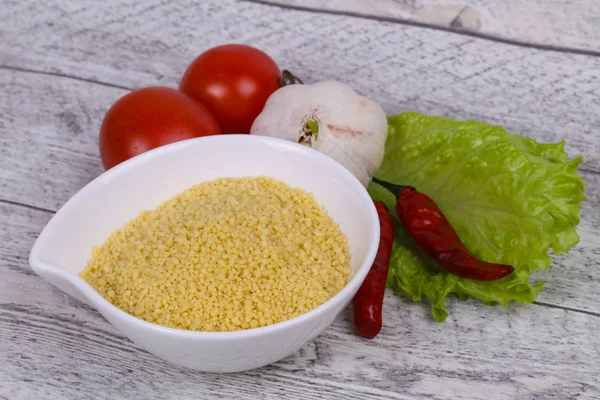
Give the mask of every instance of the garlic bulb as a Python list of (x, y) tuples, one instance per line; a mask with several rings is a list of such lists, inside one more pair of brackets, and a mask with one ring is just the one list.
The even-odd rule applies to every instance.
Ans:
[(307, 145), (329, 156), (344, 166), (366, 187), (383, 161), (388, 126), (385, 112), (378, 104), (356, 93), (353, 89), (342, 83), (335, 81), (326, 81), (307, 85), (296, 84), (285, 86), (279, 89), (270, 96), (263, 110), (254, 121), (249, 133), (280, 138)]

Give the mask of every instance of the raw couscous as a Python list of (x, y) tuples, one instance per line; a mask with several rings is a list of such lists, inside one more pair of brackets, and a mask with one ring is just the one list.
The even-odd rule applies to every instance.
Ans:
[(202, 183), (188, 189), (149, 212), (144, 212), (111, 235), (103, 245), (94, 248), (92, 257), (81, 276), (112, 304), (131, 314), (147, 321), (170, 327), (202, 331), (232, 331), (263, 326), (283, 321), (307, 312), (328, 300), (346, 285), (350, 272), (347, 240), (337, 225), (308, 192), (268, 177), (221, 178)]

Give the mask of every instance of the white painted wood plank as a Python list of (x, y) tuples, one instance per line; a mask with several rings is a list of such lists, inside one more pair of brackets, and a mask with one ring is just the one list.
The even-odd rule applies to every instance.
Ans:
[[(435, 31), (325, 15), (315, 24), (312, 14), (242, 3), (242, 12), (249, 13), (250, 21), (244, 28), (253, 36), (251, 43), (271, 51), (282, 65), (290, 66), (309, 81), (339, 77), (381, 103), (389, 114), (410, 109), (460, 118), (474, 118), (504, 125), (511, 131), (524, 133), (543, 141), (555, 141), (566, 138), (568, 151), (584, 154), (589, 201), (583, 206), (582, 243), (571, 255), (558, 257), (551, 271), (543, 276), (549, 281), (540, 301), (591, 311), (600, 310), (597, 300), (600, 288), (596, 283), (600, 274), (595, 264), (599, 222), (597, 180), (595, 172), (600, 171), (600, 141), (594, 129), (600, 123), (598, 81), (600, 59), (526, 49), (474, 39), (467, 39)], [(52, 76), (3, 70), (0, 74), (0, 88), (10, 95), (0, 98), (1, 119), (7, 132), (27, 132), (27, 135), (1, 136), (4, 151), (12, 156), (0, 158), (1, 190), (4, 199), (55, 210), (80, 188), (102, 171), (97, 154), (97, 134), (104, 111), (126, 91)], [(97, 60), (96, 69), (90, 70), (89, 62), (68, 61), (69, 53), (60, 59), (51, 53), (37, 63), (40, 69), (65, 68), (61, 73), (76, 73), (86, 79), (97, 79), (118, 85), (137, 86), (161, 83), (175, 86), (185, 65), (201, 48), (186, 48), (182, 53), (162, 61), (171, 63), (170, 74), (143, 76), (140, 70), (121, 70), (117, 81), (118, 66), (106, 61), (98, 51), (90, 54), (88, 58)], [(122, 37), (133, 41), (136, 48), (146, 48), (161, 35), (127, 36), (124, 22), (112, 35), (101, 35), (93, 44), (98, 48), (114, 47), (111, 54), (123, 54), (133, 60), (136, 56)], [(168, 23), (157, 17), (169, 12), (157, 4), (154, 13), (146, 16), (157, 31), (168, 31)], [(195, 31), (189, 25), (188, 37), (181, 43), (190, 43), (211, 35), (212, 29), (203, 25)], [(299, 21), (303, 27), (314, 25), (299, 42), (301, 32), (293, 27)], [(228, 18), (234, 12), (215, 8), (212, 12)], [(163, 35), (161, 40), (179, 44), (174, 37)], [(332, 55), (309, 58), (312, 53)], [(126, 66), (139, 69), (144, 62)], [(62, 20), (64, 31), (70, 22)], [(100, 10), (93, 15), (105, 15)], [(31, 50), (43, 52), (43, 47)]]
[(245, 373), (226, 375), (204, 374), (172, 366), (143, 351), (123, 337), (94, 310), (48, 285), (30, 271), (25, 256), (38, 232), (49, 217), (49, 213), (0, 203), (0, 276), (0, 358), (0, 398), (17, 399), (41, 398), (48, 399), (186, 399), (205, 398), (384, 399), (525, 399), (566, 398), (593, 399), (600, 395), (599, 367), (600, 351), (600, 317), (541, 306), (512, 306), (507, 309), (483, 307), (471, 301), (451, 304), (451, 315), (445, 324), (432, 322), (425, 306), (409, 305), (401, 298), (388, 293), (385, 300), (385, 319), (383, 331), (373, 342), (354, 335), (349, 311), (339, 318), (332, 327), (293, 356), (274, 365)]
[[(99, 397), (130, 398), (135, 395), (163, 397), (168, 386), (183, 378), (196, 377), (177, 392), (183, 399), (200, 389), (217, 397), (238, 394), (236, 387), (258, 381), (256, 390), (265, 398), (276, 398), (284, 391), (298, 398), (377, 398), (409, 398), (402, 395), (454, 398), (461, 393), (467, 398), (478, 398), (478, 393), (493, 391), (500, 398), (514, 398), (515, 393), (533, 398), (534, 394), (556, 395), (593, 394), (598, 390), (591, 376), (575, 383), (567, 383), (582, 358), (595, 357), (597, 324), (600, 318), (536, 306), (501, 308), (490, 308), (474, 302), (450, 301), (450, 319), (440, 326), (432, 322), (426, 306), (411, 303), (390, 294), (386, 297), (386, 328), (374, 346), (354, 336), (347, 315), (324, 336), (295, 356), (273, 367), (220, 381), (171, 367), (136, 348), (117, 333), (92, 310), (47, 285), (28, 270), (27, 254), (34, 239), (51, 214), (16, 206), (0, 205), (1, 244), (0, 281), (0, 336), (7, 347), (0, 350), (11, 361), (0, 374), (8, 383), (0, 393), (12, 398), (38, 396), (45, 393), (56, 398), (77, 398), (93, 389)], [(24, 115), (11, 109), (15, 129), (22, 129), (28, 118), (37, 113), (47, 117), (46, 132), (62, 132), (58, 137), (35, 135), (40, 140), (14, 146), (8, 141), (3, 145), (13, 157), (10, 162), (28, 158), (28, 171), (37, 183), (56, 175), (57, 191), (46, 193), (56, 198), (78, 189), (59, 182), (88, 181), (100, 169), (95, 150), (94, 134), (81, 133), (82, 141), (66, 141), (52, 166), (54, 174), (48, 174), (43, 159), (51, 157), (44, 149), (54, 149), (66, 136), (77, 131), (77, 123), (60, 130), (63, 119), (41, 109), (30, 108)], [(574, 254), (555, 263), (548, 274), (548, 287), (540, 299), (551, 302), (562, 295), (558, 304), (586, 308), (596, 308), (598, 278), (584, 275), (598, 246), (595, 226), (584, 224), (581, 229), (584, 242)], [(57, 79), (36, 95), (42, 100), (52, 95), (77, 115), (81, 115), (73, 99), (79, 99), (84, 109), (89, 109), (77, 94), (86, 87), (92, 87), (93, 99), (110, 99), (121, 90), (64, 79)], [(492, 337), (500, 340), (503, 335), (518, 337), (506, 345), (514, 350), (501, 357), (493, 351), (481, 353), (478, 346), (482, 339), (492, 349)], [(37, 87), (39, 75), (14, 73), (10, 81), (17, 87)], [(526, 357), (519, 369), (514, 369), (511, 357)], [(550, 379), (544, 369), (546, 364), (554, 365)], [(551, 324), (565, 325), (564, 330), (547, 329)], [(576, 341), (564, 348), (565, 337)], [(566, 369), (557, 367), (568, 361), (572, 366)], [(550, 336), (538, 342), (541, 331)], [(486, 364), (485, 357), (494, 357), (493, 364)], [(443, 339), (447, 335), (456, 338), (448, 342)], [(550, 348), (550, 354), (535, 360)], [(62, 381), (54, 381), (58, 375), (65, 376)], [(588, 208), (589, 217), (598, 217)], [(407, 339), (408, 351), (401, 345)], [(158, 379), (164, 384), (151, 386)], [(487, 366), (474, 367), (477, 362)], [(469, 391), (476, 386), (480, 392)], [(24, 181), (17, 175), (15, 182)], [(16, 186), (6, 189), (16, 192)], [(21, 382), (24, 377), (32, 382)], [(102, 385), (116, 381), (115, 385)]]
[[(0, 73), (0, 90), (11, 95), (0, 99), (0, 199), (17, 202), (55, 211), (77, 191), (103, 171), (98, 155), (97, 140), (97, 129), (105, 109), (126, 91), (64, 78), (55, 78), (49, 83), (45, 75), (5, 71)], [(590, 311), (600, 312), (600, 306), (597, 300), (600, 296), (600, 270), (597, 266), (598, 252), (600, 248), (600, 215), (597, 211), (600, 207), (600, 174), (582, 172), (588, 183), (587, 192), (588, 200), (582, 204), (582, 222), (580, 226), (581, 243), (570, 254), (556, 257), (550, 271), (538, 275), (548, 281), (539, 301)], [(15, 131), (24, 133), (15, 136)]]
[[(545, 141), (568, 137), (568, 150), (586, 155), (584, 176), (590, 184), (581, 227), (582, 243), (570, 256), (558, 258), (544, 277), (548, 283), (539, 301), (586, 311), (591, 314), (536, 305), (489, 308), (473, 301), (450, 301), (450, 317), (445, 324), (436, 324), (430, 319), (428, 307), (389, 294), (386, 298), (384, 331), (373, 343), (354, 336), (347, 313), (330, 330), (289, 359), (257, 371), (232, 375), (208, 375), (175, 368), (134, 347), (91, 309), (47, 285), (27, 268), (27, 257), (32, 241), (52, 214), (0, 202), (0, 360), (0, 398), (117, 398), (242, 398), (246, 392), (261, 398), (333, 399), (337, 398), (532, 399), (561, 398), (595, 399), (600, 396), (599, 344), (598, 273), (600, 140), (593, 129), (598, 125), (598, 59), (520, 48), (423, 29), (336, 16), (313, 14), (231, 1), (180, 2), (128, 0), (125, 8), (114, 0), (43, 3), (39, 1), (20, 2), (9, 0), (8, 7), (0, 7), (0, 64), (14, 69), (39, 70), (46, 75), (0, 68), (0, 199), (54, 210), (102, 170), (97, 154), (97, 133), (104, 110), (127, 90), (89, 83), (96, 80), (113, 86), (138, 87), (154, 84), (176, 85), (187, 62), (208, 46), (229, 41), (247, 42), (268, 50), (279, 62), (311, 81), (339, 77), (381, 103), (390, 114), (409, 109), (458, 117), (485, 119)], [(56, 77), (67, 74), (78, 79)]]
[(568, 151), (582, 152), (588, 161), (584, 167), (600, 172), (600, 141), (594, 130), (600, 123), (600, 58), (525, 48), (426, 29), (332, 15), (320, 15), (316, 20), (313, 13), (288, 10), (250, 3), (205, 1), (194, 5), (191, 1), (170, 2), (130, 0), (127, 15), (115, 0), (101, 2), (62, 0), (34, 18), (27, 17), (28, 10), (41, 7), (35, 0), (14, 5), (19, 14), (0, 7), (0, 19), (12, 21), (0, 42), (0, 65), (66, 75), (132, 88), (153, 85), (177, 86), (185, 67), (198, 54), (209, 47), (226, 42), (242, 42), (258, 46), (272, 55), (282, 67), (291, 69), (308, 81), (336, 78), (345, 81), (381, 104), (390, 115), (408, 109), (463, 118), (475, 118), (501, 124), (513, 132), (529, 134), (547, 142), (566, 138)]
[(459, 31), (468, 32), (517, 42), (596, 52), (600, 51), (600, 5), (596, 0), (577, 0), (561, 1), (531, 0), (417, 0), (410, 1), (394, 0), (257, 0), (263, 3), (275, 4), (288, 7), (302, 7), (308, 9), (351, 13), (356, 15), (412, 22)]
[[(103, 171), (98, 155), (97, 140), (97, 130), (105, 109), (126, 91), (65, 78), (55, 78), (49, 83), (46, 76), (38, 74), (0, 71), (0, 89), (12, 96), (0, 100), (0, 121), (3, 127), (0, 136), (1, 151), (3, 155), (0, 159), (0, 199), (18, 202), (55, 211), (78, 190)], [(539, 275), (548, 282), (546, 287), (539, 300), (547, 303), (590, 311), (600, 312), (600, 306), (597, 300), (600, 296), (600, 270), (597, 266), (598, 252), (600, 245), (600, 215), (597, 211), (600, 207), (600, 174), (583, 171), (584, 177), (588, 182), (587, 199), (582, 208), (582, 222), (580, 227), (581, 243), (570, 254), (557, 257), (550, 272)], [(27, 132), (22, 135), (15, 135), (10, 132)]]

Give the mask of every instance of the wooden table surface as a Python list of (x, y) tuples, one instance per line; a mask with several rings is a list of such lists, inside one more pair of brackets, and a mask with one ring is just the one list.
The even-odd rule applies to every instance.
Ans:
[[(313, 0), (272, 1), (270, 6), (261, 1), (63, 0), (4, 0), (0, 9), (0, 267), (0, 399), (219, 399), (223, 398), (304, 399), (600, 399), (600, 20), (597, 0), (548, 1), (536, 0), (436, 2), (388, 0), (319, 1)], [(545, 142), (565, 139), (568, 152), (586, 157), (580, 171), (587, 183), (587, 201), (582, 205), (581, 242), (569, 255), (556, 256), (549, 271), (535, 276), (547, 282), (536, 303), (527, 306), (487, 307), (476, 301), (448, 300), (450, 316), (444, 324), (433, 322), (427, 304), (413, 303), (390, 293), (386, 296), (383, 333), (371, 342), (355, 336), (348, 313), (341, 316), (330, 329), (292, 356), (276, 364), (246, 373), (223, 375), (206, 374), (174, 367), (146, 353), (121, 335), (93, 309), (53, 288), (31, 271), (27, 259), (33, 241), (54, 212), (79, 189), (103, 171), (98, 155), (98, 131), (104, 113), (115, 100), (134, 88), (152, 85), (176, 86), (188, 62), (207, 47), (227, 42), (249, 43), (268, 51), (281, 66), (293, 70), (307, 81), (340, 79), (381, 104), (390, 115), (407, 110), (488, 121)]]

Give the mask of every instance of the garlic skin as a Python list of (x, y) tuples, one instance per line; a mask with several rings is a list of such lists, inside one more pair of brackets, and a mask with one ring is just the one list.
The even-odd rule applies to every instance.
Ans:
[[(383, 160), (388, 127), (386, 114), (378, 104), (358, 94), (348, 86), (338, 81), (324, 81), (313, 84), (295, 84), (282, 87), (272, 94), (267, 101), (263, 110), (254, 121), (249, 133), (278, 138), (304, 144), (329, 156), (349, 170), (367, 188), (373, 175), (380, 167)], [(310, 127), (318, 126), (318, 133), (313, 133)]]

